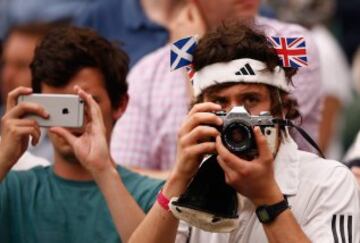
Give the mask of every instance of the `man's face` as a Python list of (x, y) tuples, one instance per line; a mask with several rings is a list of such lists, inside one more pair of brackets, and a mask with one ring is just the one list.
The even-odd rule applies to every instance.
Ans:
[(203, 14), (209, 28), (215, 27), (224, 21), (228, 20), (237, 19), (246, 19), (253, 18), (257, 14), (260, 4), (260, 0), (196, 0), (200, 9)]
[(235, 106), (244, 106), (248, 111), (252, 115), (259, 115), (263, 111), (270, 111), (271, 105), (271, 101), (269, 89), (265, 85), (259, 84), (234, 84), (220, 89), (213, 92), (204, 92), (204, 102), (211, 102), (216, 103), (222, 106), (223, 110), (228, 112)]
[[(7, 40), (4, 44), (4, 48), (3, 52), (2, 59), (3, 66), (1, 70), (1, 77), (0, 77), (2, 88), (2, 92), (1, 97), (6, 98), (9, 91), (10, 91), (17, 87), (21, 86), (30, 87), (31, 85), (31, 74), (29, 66), (33, 58), (35, 48), (38, 41), (37, 37), (15, 32), (9, 35)], [(5, 100), (2, 101), (5, 103)]]
[[(92, 95), (95, 100), (99, 105), (101, 109), (106, 129), (106, 137), (109, 142), (112, 129), (116, 111), (112, 108), (110, 99), (106, 89), (103, 75), (95, 68), (83, 68), (74, 76), (66, 86), (62, 87), (52, 87), (42, 83), (42, 93), (70, 94), (74, 94), (75, 92), (73, 88), (77, 85), (81, 88), (88, 93)], [(76, 161), (73, 151), (70, 145), (61, 137), (52, 133), (48, 133), (51, 141), (57, 154), (68, 160)], [(69, 129), (75, 136), (80, 136), (84, 129)], [(88, 120), (85, 116), (85, 125)]]

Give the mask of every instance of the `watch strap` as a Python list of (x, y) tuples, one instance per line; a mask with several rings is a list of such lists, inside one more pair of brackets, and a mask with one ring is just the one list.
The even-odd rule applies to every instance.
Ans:
[(287, 198), (288, 197), (284, 196), (284, 199), (281, 201), (272, 205), (264, 205), (260, 206), (256, 209), (256, 213), (258, 218), (261, 223), (269, 223), (275, 220), (275, 218), (279, 215), (284, 211), (290, 207), (288, 203)]

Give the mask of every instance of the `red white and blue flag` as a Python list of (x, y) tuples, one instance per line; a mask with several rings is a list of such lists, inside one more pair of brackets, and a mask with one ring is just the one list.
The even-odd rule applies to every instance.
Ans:
[(306, 49), (306, 43), (304, 37), (269, 37), (270, 40), (277, 52), (282, 62), (282, 66), (285, 67), (293, 67), (295, 68), (304, 67), (308, 65), (308, 61)]

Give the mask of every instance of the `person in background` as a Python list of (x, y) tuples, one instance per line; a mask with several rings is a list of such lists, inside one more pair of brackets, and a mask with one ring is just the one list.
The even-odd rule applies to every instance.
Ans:
[[(8, 94), (6, 111), (1, 122), (0, 163), (0, 233), (2, 242), (16, 243), (99, 242), (126, 242), (133, 231), (144, 217), (144, 213), (151, 207), (163, 182), (141, 176), (115, 164), (110, 155), (108, 144), (113, 125), (116, 119), (120, 118), (126, 108), (128, 100), (126, 77), (128, 70), (128, 57), (126, 53), (93, 31), (69, 26), (51, 30), (42, 40), (35, 53), (31, 66), (32, 88), (18, 87)], [(52, 127), (49, 131), (49, 136), (55, 152), (52, 166), (38, 167), (25, 171), (9, 171), (26, 149), (30, 139), (33, 144), (38, 143), (41, 131), (37, 122), (23, 117), (30, 112), (46, 119), (49, 115), (41, 106), (34, 103), (26, 103), (16, 104), (17, 98), (21, 95), (31, 94), (32, 92), (48, 94), (78, 94), (85, 103), (85, 114), (84, 125), (80, 128), (70, 128)], [(104, 198), (114, 203), (112, 213), (123, 220), (114, 224)]]
[(338, 37), (341, 43), (344, 48), (348, 61), (349, 62), (353, 61), (360, 42), (360, 34), (357, 21), (353, 21), (360, 15), (360, 1), (356, 0), (336, 0), (336, 6), (335, 20), (336, 28), (338, 32)]
[[(170, 43), (148, 55), (131, 69), (128, 77), (130, 98), (128, 108), (121, 121), (118, 121), (113, 131), (111, 143), (111, 151), (117, 163), (129, 166), (133, 169), (156, 177), (165, 178), (173, 165), (176, 152), (176, 132), (187, 113), (191, 100), (192, 95), (186, 72), (170, 72), (170, 61), (169, 57), (170, 49)], [(175, 41), (185, 36), (202, 34), (205, 30), (205, 25), (196, 5), (192, 1), (174, 0), (170, 0), (172, 7), (168, 13), (168, 18), (165, 25), (169, 32), (170, 42)], [(126, 145), (120, 145), (121, 142), (126, 140)]]
[[(152, 175), (157, 174), (165, 176), (175, 163), (176, 149), (176, 135), (189, 107), (191, 97), (191, 89), (189, 89), (189, 81), (184, 70), (170, 72), (170, 63), (169, 59), (170, 45), (166, 46), (146, 56), (133, 67), (128, 78), (130, 87), (129, 92), (130, 97), (129, 106), (123, 118), (116, 123), (111, 140), (111, 151), (117, 163), (128, 166)], [(318, 135), (321, 104), (321, 86), (319, 60), (317, 48), (308, 32), (302, 27), (256, 16), (261, 1), (229, 0), (223, 1), (220, 9), (217, 0), (172, 0), (172, 11), (169, 11), (169, 18), (164, 26), (168, 29), (172, 40), (196, 34), (200, 37), (203, 33), (212, 29), (229, 19), (237, 19), (255, 24), (269, 36), (286, 36), (293, 37), (306, 36), (309, 63), (308, 67), (301, 69), (294, 79), (295, 88), (293, 95), (298, 100), (300, 112), (302, 116), (302, 127), (306, 130), (316, 139)], [(301, 149), (310, 149), (301, 137), (295, 134), (295, 140), (298, 141)]]
[(340, 140), (341, 136), (341, 128), (343, 120), (343, 109), (351, 102), (353, 94), (352, 93), (353, 86), (350, 68), (343, 50), (327, 27), (335, 11), (335, 0), (319, 0), (301, 1), (289, 0), (285, 2), (281, 0), (268, 0), (268, 2), (273, 8), (277, 14), (277, 17), (281, 20), (300, 24), (309, 29), (312, 36), (319, 48), (321, 71), (321, 77), (323, 85), (324, 97), (324, 106), (320, 126), (319, 141), (319, 146), (328, 158), (339, 160), (343, 157), (343, 152)]
[(74, 0), (70, 1), (66, 0), (29, 0), (25, 1), (21, 0), (0, 0), (0, 39), (4, 38), (4, 37), (10, 28), (15, 25), (23, 25), (28, 23), (39, 22), (47, 22), (70, 21), (76, 16), (77, 16), (87, 8), (89, 8), (98, 2), (104, 0)]
[(130, 57), (130, 65), (131, 67), (141, 58), (148, 53), (164, 45), (168, 40), (168, 32), (161, 26), (165, 24), (166, 16), (168, 10), (171, 6), (168, 0), (107, 0), (105, 1), (97, 1), (88, 8), (84, 9), (74, 20), (75, 25), (90, 27), (94, 29), (103, 36), (112, 41), (118, 41), (124, 43), (123, 47)]
[[(31, 87), (31, 77), (30, 64), (33, 58), (35, 49), (37, 45), (46, 34), (49, 31), (53, 28), (57, 28), (61, 25), (57, 23), (29, 23), (21, 25), (13, 26), (7, 33), (4, 40), (4, 46), (3, 53), (1, 56), (0, 79), (2, 103), (1, 108), (1, 117), (6, 106), (6, 98), (9, 92), (18, 87), (22, 86), (27, 87)], [(27, 152), (13, 168), (14, 169), (27, 169), (39, 164), (42, 165), (47, 165), (52, 158), (53, 154), (52, 146), (44, 130), (41, 140), (37, 146), (30, 146)]]

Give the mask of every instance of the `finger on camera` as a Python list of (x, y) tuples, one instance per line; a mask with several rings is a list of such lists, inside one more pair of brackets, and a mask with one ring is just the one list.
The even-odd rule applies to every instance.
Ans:
[(199, 103), (194, 105), (190, 111), (189, 114), (190, 115), (200, 112), (210, 112), (219, 111), (223, 108), (218, 104), (210, 102), (205, 102), (203, 103)]
[(222, 159), (222, 161), (228, 165), (228, 167), (234, 170), (245, 169), (247, 166), (248, 168), (248, 161), (242, 159), (237, 156), (229, 151), (223, 144), (219, 135), (216, 139), (216, 148), (220, 158)]
[(193, 115), (188, 117), (184, 124), (182, 128), (182, 131), (186, 133), (186, 132), (190, 132), (192, 130), (196, 127), (200, 125), (216, 126), (220, 126), (222, 123), (222, 122), (221, 118), (217, 117), (215, 114), (207, 112), (203, 112), (194, 114)]
[(88, 93), (76, 85), (74, 88), (78, 93), (79, 97), (85, 101), (85, 105), (88, 107), (87, 112), (89, 112), (89, 113), (91, 120), (97, 120), (97, 121), (102, 119), (102, 116), (100, 108), (98, 104), (94, 99), (91, 94)]
[(218, 155), (217, 160), (221, 168), (223, 169), (226, 183), (230, 185), (234, 184), (235, 180), (237, 180), (241, 177), (240, 176), (233, 168), (229, 167), (225, 161), (219, 156)]
[(12, 109), (6, 114), (9, 117), (16, 118), (20, 118), (27, 114), (32, 114), (37, 115), (45, 119), (46, 119), (50, 116), (49, 115), (42, 106), (39, 105), (35, 103), (25, 102), (16, 106)]
[(39, 138), (41, 135), (41, 130), (39, 125), (37, 121), (29, 119), (16, 119), (15, 121), (14, 119), (14, 124), (18, 127), (30, 127), (34, 129), (38, 135)]
[(207, 142), (213, 140), (214, 142), (217, 135), (218, 137), (219, 133), (219, 132), (216, 128), (208, 126), (199, 126), (195, 128), (190, 132), (186, 134), (179, 140), (182, 147), (188, 146), (192, 144), (195, 144), (203, 142)]
[(183, 152), (185, 153), (195, 157), (199, 156), (200, 157), (207, 154), (211, 154), (216, 152), (216, 147), (215, 142), (206, 142), (204, 143), (197, 144), (187, 147)]
[(41, 133), (36, 128), (32, 127), (17, 127), (15, 133), (19, 136), (30, 136), (37, 141), (39, 140)]
[(259, 158), (260, 158), (264, 161), (269, 161), (273, 160), (273, 156), (268, 145), (266, 138), (262, 133), (260, 128), (259, 127), (255, 127), (253, 130), (254, 132), (255, 138), (259, 153)]
[(18, 87), (8, 93), (6, 107), (6, 111), (8, 111), (15, 106), (16, 106), (18, 97), (21, 95), (28, 95), (32, 93), (32, 88), (26, 87), (20, 86), (22, 87)]
[(12, 119), (4, 117), (1, 121), (1, 126), (7, 129), (8, 129), (11, 127), (17, 128), (15, 127), (19, 126), (38, 126), (37, 122), (35, 120), (27, 119)]

